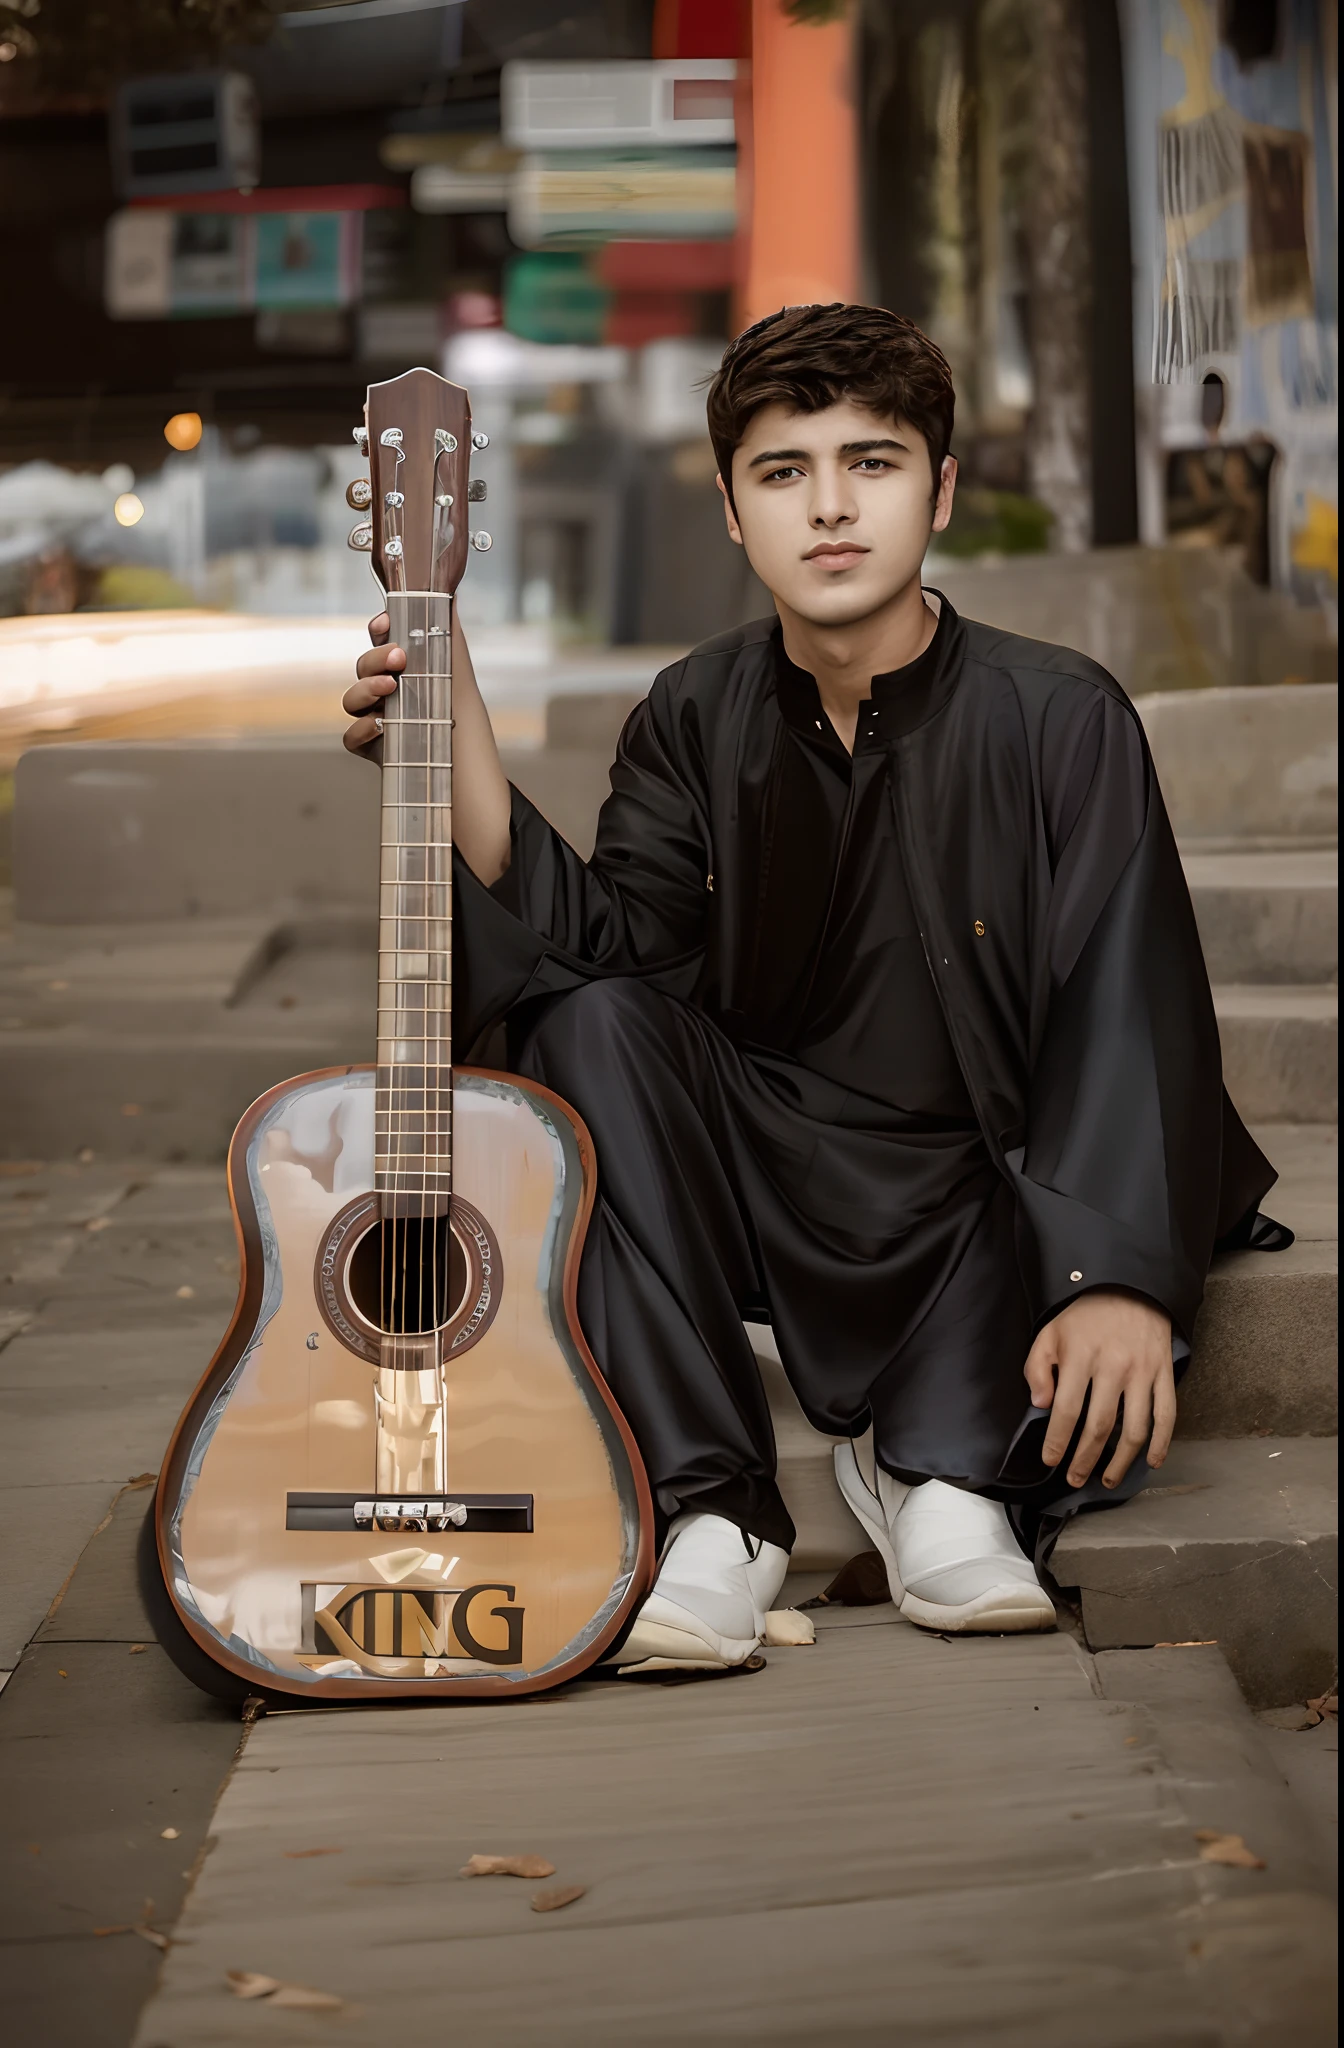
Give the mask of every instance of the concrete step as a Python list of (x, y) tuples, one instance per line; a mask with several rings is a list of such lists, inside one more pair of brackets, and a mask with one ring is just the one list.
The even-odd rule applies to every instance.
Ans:
[(1078, 1516), (1059, 1539), (1051, 1565), (1060, 1586), (1078, 1591), (1086, 1639), (1093, 1651), (1214, 1640), (1220, 1645), (1249, 1704), (1262, 1709), (1303, 1701), (1333, 1688), (1337, 1669), (1337, 1443), (1326, 1438), (1263, 1438), (1176, 1445), (1156, 1484), (1132, 1501), (1109, 1511)]
[(191, 1038), (138, 1034), (12, 1032), (0, 1042), (4, 1060), (5, 1102), (0, 1154), (12, 1159), (69, 1159), (87, 1148), (100, 1155), (153, 1160), (222, 1162), (235, 1125), (249, 1104), (271, 1087), (297, 1074), (368, 1061), (373, 1028), (318, 1033), (277, 1029), (244, 1037), (229, 1025), (227, 1012), (219, 1027)]
[(1337, 988), (1330, 986), (1242, 984), (1221, 984), (1213, 988), (1227, 1089), (1243, 1118), (1249, 1122), (1334, 1123), (1338, 1114), (1337, 1036)]
[(1184, 865), (1193, 900), (1210, 979), (1216, 983), (1241, 984), (1334, 983), (1338, 976), (1338, 858), (1334, 848), (1310, 852), (1184, 853)]
[(1183, 1440), (1275, 1433), (1322, 1435), (1338, 1430), (1337, 1323), (1337, 1243), (1301, 1241), (1280, 1254), (1245, 1252), (1219, 1258), (1210, 1274), (1196, 1330), (1194, 1354), (1181, 1388), (1178, 1433)]

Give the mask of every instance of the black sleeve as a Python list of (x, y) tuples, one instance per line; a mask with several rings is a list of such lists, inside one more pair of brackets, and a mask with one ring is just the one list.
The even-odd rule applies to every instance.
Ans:
[(635, 974), (656, 978), (662, 986), (687, 993), (697, 977), (706, 924), (709, 834), (695, 749), (677, 727), (674, 670), (661, 674), (622, 732), (591, 858), (585, 863), (517, 788), (512, 791), (510, 868), (490, 889), (483, 886), (459, 856), (454, 861), (454, 1011), (457, 1042), (466, 1044), (524, 996), (560, 993), (602, 975)]
[[(1039, 1323), (1084, 1291), (1111, 1286), (1142, 1294), (1169, 1313), (1178, 1338), (1189, 1342), (1215, 1239), (1230, 1204), (1239, 1216), (1265, 1192), (1275, 1177), (1224, 1097), (1216, 1018), (1188, 888), (1138, 717), (1124, 701), (1100, 692), (1063, 708), (1043, 739), (1042, 791), (1053, 872), (1046, 942), (1050, 985), (1048, 1013), (1030, 1085), (1026, 1143), (1018, 1176), (1021, 1256)], [(1233, 1137), (1224, 1171), (1224, 1128)]]

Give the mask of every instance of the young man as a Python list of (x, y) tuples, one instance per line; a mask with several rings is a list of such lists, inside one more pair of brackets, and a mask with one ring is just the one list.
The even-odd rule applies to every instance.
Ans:
[[(708, 398), (728, 530), (774, 597), (778, 615), (712, 640), (659, 676), (623, 731), (591, 859), (584, 863), (505, 779), (463, 645), (455, 660), (456, 1030), (459, 1044), (506, 1016), (511, 1064), (559, 1092), (589, 1123), (599, 1162), (599, 1200), (579, 1280), (581, 1323), (639, 1443), (667, 1534), (657, 1583), (625, 1643), (621, 1662), (735, 1666), (752, 1653), (782, 1584), (794, 1531), (776, 1484), (771, 1419), (743, 1319), (770, 1319), (788, 1377), (813, 1425), (839, 1438), (836, 1475), (910, 1619), (946, 1631), (1052, 1628), (1055, 1613), (1034, 1569), (1066, 1512), (1132, 1491), (1165, 1458), (1196, 1310), (1215, 1239), (1247, 1241), (1272, 1174), (1222, 1094), (1217, 1028), (1189, 899), (1138, 719), (1116, 683), (1084, 657), (964, 621), (920, 580), (925, 550), (951, 516), (953, 391), (946, 360), (910, 322), (876, 308), (789, 307), (731, 344)], [(368, 750), (404, 655), (383, 643), (361, 658), (346, 746)]]

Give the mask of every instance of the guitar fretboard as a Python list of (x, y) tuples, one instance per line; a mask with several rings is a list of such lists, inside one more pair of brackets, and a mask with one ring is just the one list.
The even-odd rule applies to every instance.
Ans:
[(392, 640), (408, 657), (397, 689), (384, 706), (380, 874), (376, 1119), (376, 1187), (412, 1213), (445, 1211), (451, 1187), (451, 911), (452, 907), (451, 744), (451, 596), (420, 592), (391, 592), (387, 598)]

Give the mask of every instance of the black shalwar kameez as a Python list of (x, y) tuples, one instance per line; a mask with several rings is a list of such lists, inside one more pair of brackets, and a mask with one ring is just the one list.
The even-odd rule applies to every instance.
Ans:
[(794, 1532), (776, 1485), (774, 1433), (743, 1319), (768, 1317), (803, 1412), (823, 1432), (852, 1436), (873, 1425), (879, 1461), (900, 1478), (942, 1477), (1006, 1499), (1023, 1540), (1043, 1555), (1063, 1513), (1117, 1494), (1071, 1488), (1039, 1461), (1045, 1416), (1030, 1407), (1021, 1369), (1035, 1329), (1084, 1290), (1125, 1287), (1165, 1309), (1182, 1365), (1215, 1238), (1247, 1230), (1274, 1176), (1222, 1095), (1216, 1026), (1188, 895), (1138, 720), (1115, 682), (1083, 657), (961, 621), (944, 599), (931, 646), (909, 667), (874, 680), (849, 755), (823, 713), (814, 680), (787, 660), (776, 620), (722, 637), (662, 674), (623, 732), (591, 859), (585, 864), (515, 790), (510, 870), (488, 891), (457, 861), (454, 969), (458, 1040), (507, 1014), (511, 1064), (559, 1092), (589, 1123), (599, 1163), (599, 1199), (579, 1279), (584, 1329), (640, 1444), (661, 1513), (700, 1506), (788, 1548)]

